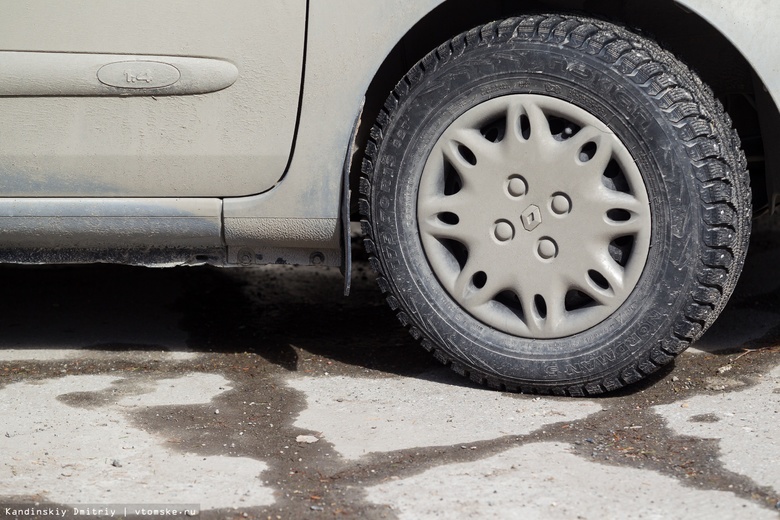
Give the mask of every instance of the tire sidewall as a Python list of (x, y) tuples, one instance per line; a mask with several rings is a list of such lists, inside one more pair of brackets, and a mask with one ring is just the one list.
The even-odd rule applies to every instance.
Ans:
[[(646, 350), (665, 339), (692, 286), (699, 238), (699, 206), (691, 195), (696, 193), (688, 155), (678, 130), (649, 92), (612, 66), (582, 50), (541, 42), (509, 40), (498, 48), (487, 45), (473, 47), (427, 74), (402, 98), (384, 134), (375, 175), (372, 205), (377, 241), (385, 271), (411, 321), (441, 349), (466, 366), (519, 383), (549, 384), (587, 382), (635, 363)], [(515, 337), (491, 328), (475, 318), (454, 302), (435, 276), (425, 256), (417, 227), (417, 192), (422, 171), (434, 144), (451, 123), (472, 107), (490, 99), (511, 94), (537, 94), (563, 99), (589, 112), (612, 129), (632, 155), (642, 175), (650, 199), (652, 226), (651, 245), (645, 268), (632, 294), (614, 314), (593, 328), (565, 338), (542, 340)]]

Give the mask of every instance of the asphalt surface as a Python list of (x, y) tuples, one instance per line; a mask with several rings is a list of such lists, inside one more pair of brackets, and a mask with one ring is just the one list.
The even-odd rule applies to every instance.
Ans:
[(780, 504), (780, 232), (765, 224), (754, 236), (742, 283), (719, 321), (698, 344), (661, 373), (638, 386), (598, 399), (572, 399), (505, 394), (475, 387), (436, 363), (401, 329), (383, 303), (366, 262), (357, 259), (351, 298), (341, 296), (343, 280), (337, 270), (273, 266), (254, 269), (183, 268), (162, 270), (108, 266), (0, 268), (0, 455), (0, 518), (30, 518), (160, 517), (174, 509), (198, 511), (201, 518), (542, 518), (546, 519), (657, 518), (779, 518)]

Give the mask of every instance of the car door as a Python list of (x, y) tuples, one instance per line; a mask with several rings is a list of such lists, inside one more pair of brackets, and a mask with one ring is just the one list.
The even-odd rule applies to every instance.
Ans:
[(257, 194), (271, 188), (283, 174), (291, 153), (300, 94), (306, 23), (306, 0), (135, 0), (127, 3), (108, 0), (68, 0), (57, 2), (42, 0), (0, 0), (0, 192), (3, 197), (222, 197)]

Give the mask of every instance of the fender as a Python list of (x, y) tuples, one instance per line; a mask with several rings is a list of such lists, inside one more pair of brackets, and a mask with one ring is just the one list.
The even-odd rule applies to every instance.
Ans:
[(701, 17), (733, 44), (753, 68), (756, 76), (756, 98), (765, 150), (767, 192), (770, 208), (773, 214), (780, 198), (780, 150), (777, 144), (780, 140), (780, 113), (778, 109), (780, 98), (780, 63), (777, 59), (777, 49), (780, 42), (776, 29), (780, 24), (780, 10), (777, 9), (776, 0), (742, 0), (739, 9), (733, 9), (733, 0), (675, 0), (677, 4)]
[(733, 9), (733, 0), (674, 0), (680, 5), (699, 16), (716, 29), (736, 47), (751, 65), (777, 105), (780, 100), (780, 63), (774, 50), (780, 42), (776, 29), (780, 24), (780, 12), (777, 8), (775, 0), (741, 0), (739, 9)]
[[(342, 212), (344, 154), (350, 155), (354, 122), (370, 82), (393, 48), (409, 30), (445, 0), (419, 0), (404, 2), (368, 2), (364, 0), (311, 0), (308, 22), (305, 79), (302, 96), (300, 122), (294, 153), (286, 174), (272, 190), (251, 197), (227, 198), (224, 202), (224, 227), (229, 263), (245, 257), (249, 263), (267, 263), (268, 253), (255, 246), (270, 243), (279, 248), (272, 256), (278, 255), (287, 262), (307, 264), (314, 254), (320, 264), (336, 266), (342, 262), (340, 247), (343, 234), (339, 226)], [(257, 229), (266, 230), (258, 236)], [(266, 258), (257, 261), (259, 254)], [(334, 74), (340, 79), (334, 82)]]

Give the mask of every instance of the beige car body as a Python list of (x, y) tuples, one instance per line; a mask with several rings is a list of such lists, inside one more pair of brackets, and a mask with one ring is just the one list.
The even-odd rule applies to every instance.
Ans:
[[(349, 267), (349, 205), (371, 115), (409, 65), (400, 58), (420, 56), (434, 48), (424, 42), (442, 40), (490, 17), (523, 12), (524, 3), (423, 0), (230, 0), (139, 0), (123, 3), (100, 0), (74, 0), (61, 2), (0, 0), (0, 260), (7, 262), (48, 263), (106, 261), (148, 265), (298, 263)], [(764, 142), (777, 133), (780, 67), (773, 52), (780, 7), (769, 0), (744, 0), (738, 8), (726, 0), (678, 0), (679, 16), (695, 19), (718, 36), (721, 45), (744, 58), (752, 70)], [(555, 0), (541, 3), (549, 10), (587, 10), (598, 2)], [(593, 8), (593, 14), (605, 17), (634, 12), (631, 1), (614, 12)], [(767, 183), (772, 197), (776, 171), (767, 152)]]

